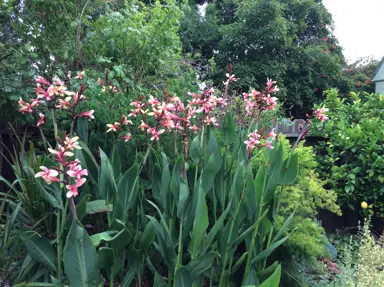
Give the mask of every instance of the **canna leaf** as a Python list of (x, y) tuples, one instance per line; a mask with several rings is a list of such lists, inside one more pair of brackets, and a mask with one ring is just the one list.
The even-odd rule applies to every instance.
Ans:
[(205, 199), (205, 194), (200, 183), (200, 187), (198, 191), (198, 196), (196, 208), (195, 217), (193, 225), (191, 242), (189, 248), (191, 253), (193, 259), (199, 254), (201, 245), (209, 222), (208, 219), (208, 212), (207, 205)]
[(268, 257), (272, 252), (287, 240), (290, 236), (290, 234), (282, 239), (270, 245), (269, 247), (258, 254), (253, 258), (252, 263), (253, 264)]
[(155, 275), (154, 279), (154, 283), (153, 287), (168, 287), (168, 285), (164, 280), (159, 274), (159, 273), (156, 272)]
[(154, 240), (156, 236), (156, 234), (152, 222), (148, 222), (141, 236), (140, 241), (140, 246), (144, 253), (147, 253)]
[(114, 256), (113, 249), (108, 247), (101, 247), (98, 252), (98, 262), (97, 266), (99, 269), (103, 269), (109, 271), (110, 271), (114, 263)]
[(190, 261), (186, 266), (189, 270), (193, 278), (196, 278), (212, 267), (212, 265), (215, 259), (218, 255), (218, 253), (213, 251), (211, 251)]
[(112, 149), (112, 152), (110, 157), (110, 161), (111, 163), (114, 176), (115, 179), (118, 178), (121, 172), (121, 167), (120, 156), (118, 151), (115, 145), (114, 145)]
[(192, 141), (190, 148), (189, 154), (192, 159), (193, 163), (194, 162), (197, 166), (200, 161), (202, 156), (200, 142), (199, 136), (196, 136)]
[(289, 185), (294, 183), (298, 175), (299, 166), (298, 163), (298, 153), (296, 153), (289, 157), (285, 160), (281, 169), (280, 178), (279, 184), (283, 186), (285, 185)]
[(105, 200), (94, 200), (96, 201), (91, 201), (86, 203), (86, 214), (92, 214), (104, 212), (114, 210), (111, 208), (113, 208), (111, 204), (109, 204), (108, 208)]
[(222, 164), (223, 161), (220, 148), (215, 137), (213, 132), (211, 132), (208, 144), (208, 149), (207, 158), (211, 156), (209, 155), (213, 155), (214, 156), (215, 170), (215, 174), (216, 174), (220, 171)]
[(109, 203), (113, 202), (116, 196), (116, 187), (114, 179), (114, 174), (112, 166), (108, 158), (104, 152), (100, 149), (101, 165), (99, 172), (99, 193), (101, 198), (105, 200)]
[(56, 272), (57, 271), (56, 266), (56, 255), (54, 250), (51, 244), (48, 239), (42, 237), (35, 232), (29, 231), (22, 234), (22, 238), (23, 240), (29, 255), (33, 259), (47, 267)]
[(278, 266), (274, 272), (267, 280), (262, 283), (259, 287), (279, 287), (280, 285), (281, 269), (281, 265), (278, 265)]
[(246, 252), (242, 254), (242, 255), (232, 268), (231, 271), (232, 274), (236, 273), (237, 271), (243, 263), (247, 257), (248, 253), (249, 252)]
[(188, 202), (189, 196), (189, 191), (188, 186), (181, 178), (179, 185), (179, 197), (177, 205), (177, 216), (178, 218), (182, 218), (186, 208), (186, 206)]
[(127, 221), (130, 209), (134, 207), (136, 203), (137, 194), (138, 190), (138, 172), (139, 172), (137, 163), (126, 172), (120, 180), (117, 189), (118, 193), (117, 198), (118, 196), (118, 202), (120, 206), (121, 210), (120, 218), (118, 218), (124, 222)]
[(216, 173), (216, 168), (214, 155), (212, 154), (209, 159), (207, 163), (202, 171), (201, 178), (202, 186), (205, 193), (207, 194), (212, 187), (214, 183)]
[(152, 195), (158, 205), (162, 206), (161, 193), (161, 187), (162, 181), (161, 183), (162, 174), (162, 170), (159, 164), (160, 163), (156, 163), (153, 168), (152, 173)]
[(66, 242), (63, 254), (63, 259), (65, 271), (71, 286), (80, 286), (84, 287), (93, 286), (99, 286), (101, 279), (99, 271), (97, 267), (97, 255), (95, 247), (94, 247), (90, 238), (86, 231), (78, 221), (74, 221), (69, 231)]
[(175, 286), (182, 287), (192, 287), (193, 281), (191, 272), (188, 269), (188, 268), (182, 266), (176, 270), (175, 277)]
[(232, 144), (235, 138), (236, 133), (235, 130), (234, 117), (232, 113), (230, 112), (228, 112), (224, 118), (222, 125), (221, 132), (223, 137), (223, 141), (225, 145), (229, 145)]
[[(127, 287), (131, 286), (131, 283), (134, 278), (135, 273), (135, 269), (134, 266), (131, 266), (126, 273), (121, 284), (121, 287)], [(155, 284), (154, 286), (156, 286)]]
[(275, 150), (270, 151), (270, 165), (267, 171), (267, 178), (265, 186), (265, 190), (263, 204), (268, 203), (274, 196), (276, 188), (280, 180), (280, 176), (283, 163), (283, 145), (279, 144), (277, 149)]

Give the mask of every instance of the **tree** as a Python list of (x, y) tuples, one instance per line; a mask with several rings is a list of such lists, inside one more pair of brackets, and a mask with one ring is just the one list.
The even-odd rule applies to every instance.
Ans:
[[(333, 34), (332, 17), (320, 0), (226, 0), (209, 3), (204, 18), (200, 18), (201, 25), (194, 21), (186, 28), (182, 26), (183, 46), (185, 51), (198, 51), (208, 59), (214, 56), (217, 67), (215, 74), (211, 75), (218, 84), (222, 76), (227, 70), (227, 65), (232, 64), (234, 73), (242, 79), (235, 88), (241, 91), (247, 91), (251, 85), (257, 87), (255, 83), (262, 83), (269, 76), (278, 81), (281, 91), (279, 96), (288, 114), (297, 117), (302, 117), (309, 112), (314, 103), (320, 102), (323, 98), (323, 91), (334, 86), (341, 87), (345, 86), (345, 81), (340, 74), (344, 61), (341, 49), (336, 38)], [(212, 29), (202, 29), (210, 26)], [(212, 35), (217, 30), (217, 35)]]

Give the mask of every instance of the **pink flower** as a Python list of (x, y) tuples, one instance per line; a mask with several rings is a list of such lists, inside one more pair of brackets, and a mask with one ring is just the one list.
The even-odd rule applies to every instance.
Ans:
[(67, 109), (67, 107), (71, 107), (72, 105), (70, 101), (71, 101), (71, 97), (66, 97), (64, 100), (60, 99), (57, 101), (59, 102), (57, 106), (55, 106), (59, 109)]
[(158, 130), (158, 131), (154, 128), (149, 128), (147, 131), (147, 132), (152, 134), (152, 137), (149, 139), (154, 140), (155, 138), (158, 142), (159, 138), (159, 135), (165, 132), (165, 130), (161, 129), (163, 130)]
[(29, 103), (24, 102), (21, 98), (20, 98), (18, 102), (18, 103), (21, 108), (20, 107), (19, 112), (24, 113), (32, 113), (33, 109), (33, 107), (37, 105), (38, 102), (37, 101), (33, 101), (31, 104)]
[(44, 84), (48, 86), (49, 86), (52, 84), (43, 77), (39, 76), (38, 75), (36, 82), (40, 84)]
[(207, 125), (211, 125), (212, 124), (214, 126), (218, 126), (218, 124), (215, 117), (211, 117), (211, 119), (208, 115), (204, 121)]
[(81, 94), (77, 93), (73, 93), (73, 98), (75, 102), (82, 101), (80, 100), (85, 100), (86, 98)]
[(192, 126), (190, 126), (189, 129), (193, 130), (194, 133), (196, 133), (201, 129), (195, 125)]
[(65, 150), (65, 148), (59, 145), (58, 146), (59, 151), (49, 148), (48, 147), (48, 151), (52, 154), (56, 155), (58, 161), (60, 162), (64, 162), (66, 158), (66, 157), (70, 157), (74, 155), (72, 152), (68, 151)]
[(314, 113), (314, 117), (315, 116), (321, 121), (319, 122), (323, 122), (329, 118), (324, 114), (329, 111), (329, 110), (330, 109), (322, 107), (324, 108), (322, 108), (317, 109)]
[(76, 179), (76, 181), (74, 185), (67, 185), (66, 187), (68, 191), (66, 195), (68, 197), (66, 198), (76, 197), (78, 194), (78, 188), (83, 185), (86, 181), (86, 179), (84, 178), (79, 178), (81, 179)]
[(273, 87), (273, 83), (274, 84), (277, 82), (275, 81), (270, 80), (272, 79), (267, 78), (267, 83), (266, 92), (269, 93), (273, 93), (279, 91), (279, 87), (278, 89), (277, 85)]
[(264, 145), (264, 147), (269, 148), (267, 149), (272, 149), (275, 147), (272, 146), (272, 142), (271, 141), (267, 141)]
[(70, 169), (67, 173), (70, 177), (74, 177), (78, 179), (79, 179), (83, 176), (88, 176), (88, 172), (87, 169), (81, 169), (83, 168), (79, 165), (72, 165), (71, 164)]
[(121, 120), (121, 124), (124, 125), (132, 124), (131, 125), (133, 124), (132, 121), (127, 119), (127, 116), (123, 115)]
[(266, 137), (268, 138), (275, 139), (277, 135), (276, 134), (274, 131), (274, 129), (272, 129), (271, 132), (268, 133)]
[(93, 114), (94, 112), (94, 110), (89, 110), (91, 111), (88, 111), (78, 114), (77, 117), (88, 117), (89, 119), (93, 119), (95, 118)]
[(83, 79), (85, 72), (86, 71), (83, 71), (79, 73), (78, 74), (75, 78), (76, 79)]
[(40, 87), (42, 86), (38, 85), (37, 86), (35, 89), (37, 97), (38, 98), (43, 98), (47, 101), (50, 101), (51, 99), (51, 95), (42, 88)]
[(60, 182), (60, 179), (57, 178), (58, 174), (58, 171), (51, 169), (48, 168), (44, 166), (40, 166), (40, 169), (44, 171), (36, 173), (35, 178), (41, 177), (49, 184), (53, 182)]
[(44, 114), (40, 113), (39, 115), (39, 119), (37, 123), (37, 126), (43, 125), (44, 123)]
[(140, 123), (139, 127), (141, 130), (142, 132), (144, 129), (148, 129), (151, 127), (149, 125), (142, 121), (141, 120), (141, 125)]
[(131, 135), (132, 134), (128, 133), (125, 135), (121, 137), (126, 140), (124, 141), (127, 142), (131, 139)]
[(66, 137), (64, 142), (65, 146), (66, 149), (68, 150), (81, 149), (81, 147), (79, 145), (78, 141), (79, 137), (77, 136), (74, 137), (70, 139), (69, 137)]
[(239, 80), (239, 78), (235, 78), (235, 76), (233, 73), (232, 75), (228, 73), (226, 74), (227, 78), (228, 78), (226, 82), (224, 82), (225, 85), (229, 85), (229, 83), (233, 82), (231, 81), (235, 81)]
[(109, 124), (105, 125), (109, 128), (107, 131), (107, 133), (111, 131), (115, 132), (119, 130), (120, 128), (120, 123), (116, 122), (113, 124)]
[(256, 130), (255, 132), (249, 134), (248, 137), (249, 138), (248, 140), (244, 142), (247, 146), (248, 151), (250, 151), (257, 147), (260, 143), (260, 135), (259, 135)]

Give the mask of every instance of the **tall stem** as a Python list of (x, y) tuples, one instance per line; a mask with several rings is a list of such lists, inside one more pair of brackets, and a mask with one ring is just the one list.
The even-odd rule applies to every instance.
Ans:
[(182, 264), (182, 260), (183, 248), (183, 242), (182, 238), (183, 234), (182, 233), (183, 225), (183, 221), (181, 218), (180, 223), (179, 238), (178, 251), (178, 255), (176, 267), (176, 271)]
[(53, 108), (53, 122), (54, 132), (55, 140), (57, 140), (58, 134), (57, 123), (56, 108)]
[(234, 224), (241, 206), (241, 201), (240, 199), (236, 209), (235, 214), (231, 223), (231, 225), (229, 233), (227, 240), (227, 244), (226, 245), (225, 250), (222, 267), (221, 270), (221, 275), (219, 283), (219, 287), (223, 287), (224, 285), (225, 268), (227, 264), (228, 256), (228, 249), (230, 242), (231, 244), (231, 239), (234, 227)]
[[(257, 220), (258, 222), (256, 223), (254, 231), (252, 237), (250, 246), (249, 246), (247, 258), (244, 275), (243, 278), (242, 285), (244, 285), (250, 269), (251, 264), (251, 260), (256, 239), (257, 236), (260, 223), (260, 219), (262, 212), (263, 203), (264, 195), (264, 190), (261, 196), (259, 207)], [(267, 177), (267, 173), (265, 173), (264, 180), (264, 185), (263, 185), (265, 188), (265, 185)]]
[(70, 202), (70, 206), (73, 216), (73, 220), (76, 221), (77, 219), (77, 214), (76, 209), (73, 198), (72, 196), (69, 200)]
[(57, 240), (57, 266), (58, 264), (57, 273), (58, 281), (61, 282), (62, 276), (62, 261), (61, 263), (62, 257), (61, 253), (62, 246), (62, 242), (61, 238), (62, 234), (61, 229), (61, 224), (60, 219), (61, 213), (58, 209), (57, 214), (57, 222), (56, 226)]

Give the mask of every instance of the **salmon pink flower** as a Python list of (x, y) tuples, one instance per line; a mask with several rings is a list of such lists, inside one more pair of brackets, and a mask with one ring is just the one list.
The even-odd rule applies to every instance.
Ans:
[(74, 185), (66, 185), (67, 191), (68, 189), (67, 195), (66, 193), (67, 198), (76, 197), (78, 194), (78, 188), (83, 185), (86, 181), (86, 179), (84, 178), (79, 178), (81, 179), (76, 179), (76, 181)]
[(275, 139), (277, 135), (274, 130), (273, 128), (267, 135), (266, 137), (268, 138)]
[(271, 141), (267, 141), (264, 145), (264, 147), (269, 148), (267, 149), (272, 149), (275, 147), (272, 146), (272, 142)]
[(121, 137), (122, 138), (126, 141), (124, 142), (128, 142), (131, 138), (131, 134), (129, 133), (128, 133), (127, 134)]
[(58, 151), (50, 148), (48, 148), (48, 151), (52, 154), (56, 155), (58, 161), (60, 162), (64, 162), (66, 158), (66, 157), (70, 157), (74, 155), (72, 152), (68, 151), (66, 151), (66, 149), (60, 145), (58, 145)]
[(87, 169), (81, 169), (83, 168), (79, 165), (72, 165), (70, 170), (67, 171), (67, 174), (71, 177), (73, 177), (79, 179), (83, 176), (88, 176), (88, 172)]
[(48, 86), (49, 86), (52, 84), (43, 77), (39, 76), (38, 76), (36, 80), (36, 82), (40, 84), (44, 84)]
[(40, 169), (44, 171), (36, 173), (35, 178), (41, 177), (49, 184), (51, 184), (53, 182), (59, 182), (61, 181), (57, 178), (58, 174), (58, 171), (51, 169), (48, 168), (44, 166), (40, 166)]
[(111, 131), (115, 132), (119, 130), (120, 128), (120, 123), (116, 122), (113, 124), (109, 124), (105, 125), (109, 128), (107, 131), (107, 133)]
[(190, 126), (189, 129), (193, 130), (194, 133), (196, 133), (201, 129), (195, 125), (192, 126)]
[(247, 146), (248, 151), (250, 151), (257, 147), (260, 143), (260, 138), (261, 136), (256, 131), (254, 132), (249, 134), (248, 136), (248, 140), (244, 142)]
[(88, 111), (78, 114), (77, 117), (88, 117), (89, 119), (93, 119), (95, 118), (93, 114), (94, 112), (94, 110), (89, 110), (91, 111)]
[(20, 107), (19, 112), (24, 113), (32, 113), (33, 109), (33, 107), (37, 105), (37, 102), (36, 101), (31, 103), (32, 104), (24, 102), (21, 98), (20, 98), (18, 102), (18, 103), (21, 108)]
[(72, 92), (74, 93), (72, 94), (73, 96), (74, 101), (76, 102), (87, 99), (81, 94)]
[(132, 125), (133, 124), (132, 121), (127, 119), (127, 116), (123, 115), (121, 121), (121, 125), (126, 125), (131, 124)]
[(67, 107), (71, 107), (72, 105), (70, 101), (71, 101), (71, 97), (66, 97), (64, 100), (60, 99), (58, 101), (58, 105), (56, 107), (59, 109), (64, 109), (62, 110), (69, 108)]
[(40, 113), (39, 115), (39, 119), (37, 123), (37, 126), (43, 125), (44, 123), (44, 114)]
[(152, 134), (152, 137), (150, 139), (153, 141), (155, 138), (158, 142), (159, 138), (159, 135), (165, 132), (165, 130), (164, 129), (160, 130), (157, 131), (156, 128), (149, 128), (147, 131), (147, 132)]
[(141, 122), (141, 123), (139, 127), (141, 130), (142, 132), (144, 129), (148, 129), (151, 127), (149, 125), (142, 121)]
[(329, 110), (330, 109), (322, 107), (324, 108), (322, 108), (317, 109), (314, 113), (314, 117), (315, 116), (321, 121), (319, 122), (323, 122), (329, 118), (324, 114), (329, 111)]
[(81, 71), (83, 72), (79, 72), (75, 78), (76, 79), (83, 79), (85, 72), (86, 71)]
[(76, 136), (72, 138), (66, 137), (64, 142), (65, 146), (66, 149), (68, 150), (81, 149), (81, 147), (79, 145), (78, 141), (79, 137), (77, 136)]

